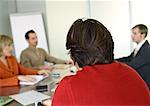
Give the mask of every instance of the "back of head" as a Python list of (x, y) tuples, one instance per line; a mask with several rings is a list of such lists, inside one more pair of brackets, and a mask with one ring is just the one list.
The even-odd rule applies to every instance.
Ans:
[(113, 62), (114, 58), (113, 49), (114, 51), (114, 43), (112, 39), (112, 37), (110, 33), (104, 25), (98, 21), (93, 19), (89, 19), (85, 20), (81, 19), (79, 19), (74, 22), (69, 30), (67, 37), (66, 47), (69, 51), (70, 50), (71, 57), (73, 60), (73, 61), (78, 63), (79, 67), (82, 67), (88, 65), (101, 64), (105, 64)]

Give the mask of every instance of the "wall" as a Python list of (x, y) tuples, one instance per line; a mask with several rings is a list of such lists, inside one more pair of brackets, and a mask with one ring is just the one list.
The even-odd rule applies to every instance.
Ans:
[[(45, 34), (46, 38), (47, 38), (48, 34), (47, 25), (47, 21), (46, 17), (47, 19), (46, 14), (47, 14), (46, 11), (46, 1), (44, 0), (16, 0), (17, 9), (17, 13), (29, 13), (38, 12), (42, 13), (43, 20), (44, 24), (45, 32), (46, 36)], [(49, 42), (48, 39), (47, 40), (47, 44)]]
[(114, 50), (115, 58), (116, 58), (129, 55), (131, 51), (131, 47), (130, 26), (130, 22), (129, 5), (129, 1), (92, 1), (90, 2), (91, 14), (91, 18), (97, 19), (98, 20), (104, 24), (108, 29), (111, 33), (114, 41)]
[(45, 2), (46, 4), (45, 0), (16, 0), (17, 7), (17, 11), (18, 13), (33, 12), (41, 12), (43, 15), (44, 21), (46, 25), (47, 20), (46, 22), (46, 6)]
[(70, 26), (76, 19), (84, 17), (90, 17), (98, 20), (104, 24), (105, 24), (112, 34), (113, 38), (115, 42), (115, 58), (116, 58), (129, 55), (131, 51), (131, 40), (130, 33), (129, 6), (129, 2), (127, 1), (124, 2), (120, 1), (92, 1), (88, 0), (76, 1), (52, 1), (48, 0), (50, 1), (46, 1), (47, 17), (48, 24), (49, 38), (49, 43), (51, 51), (51, 54), (61, 58), (68, 58), (67, 56), (67, 52), (65, 46), (67, 31), (69, 30)]
[(0, 0), (0, 34), (1, 34), (11, 35), (11, 29), (9, 19), (9, 13), (12, 11), (8, 11), (11, 9), (13, 12), (14, 8), (13, 10), (13, 3), (11, 8), (10, 6), (9, 8), (9, 1), (7, 0)]
[(49, 43), (51, 55), (61, 58), (66, 59), (67, 59), (70, 57), (66, 54), (68, 54), (68, 51), (66, 51), (65, 43), (66, 41), (66, 36), (69, 29), (72, 24), (76, 19), (84, 17), (88, 17), (89, 16), (88, 7), (88, 3), (85, 1), (51, 1), (47, 1), (46, 5), (47, 13), (48, 29), (49, 41), (50, 41)]

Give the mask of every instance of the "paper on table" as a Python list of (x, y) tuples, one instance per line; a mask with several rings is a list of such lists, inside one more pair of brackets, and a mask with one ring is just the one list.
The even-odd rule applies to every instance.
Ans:
[[(46, 76), (40, 75), (27, 75), (36, 79), (36, 81), (31, 82), (27, 81), (29, 82), (25, 81), (20, 81), (20, 85), (33, 85), (37, 83), (45, 78), (46, 78)], [(22, 76), (24, 75), (20, 75), (18, 76)]]
[(56, 64), (52, 66), (54, 67), (52, 68), (59, 69), (66, 69), (71, 67), (72, 65), (67, 64), (69, 65), (65, 64)]
[(19, 102), (20, 104), (25, 105), (29, 105), (34, 103), (41, 102), (41, 101), (47, 99), (51, 99), (49, 98), (51, 97), (46, 95), (33, 90), (29, 91), (22, 93), (10, 96), (12, 98)]

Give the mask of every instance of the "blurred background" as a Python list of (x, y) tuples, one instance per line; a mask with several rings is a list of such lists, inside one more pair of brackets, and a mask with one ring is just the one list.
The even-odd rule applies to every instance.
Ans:
[[(42, 13), (43, 20), (44, 22), (45, 34), (47, 42), (48, 48), (50, 54), (59, 58), (65, 59), (69, 59), (68, 52), (65, 46), (67, 32), (72, 24), (76, 19), (85, 17), (88, 18), (92, 18), (96, 19), (105, 25), (111, 33), (112, 34), (115, 45), (114, 53), (116, 58), (129, 55), (133, 49), (134, 45), (132, 42), (131, 37), (131, 29), (134, 25), (139, 24), (145, 24), (150, 30), (150, 15), (148, 11), (150, 10), (150, 1), (148, 0), (0, 0), (0, 34), (3, 34), (12, 35), (12, 32), (10, 22), (10, 14), (15, 13), (29, 13), (38, 12)], [(148, 35), (147, 39), (150, 39)]]

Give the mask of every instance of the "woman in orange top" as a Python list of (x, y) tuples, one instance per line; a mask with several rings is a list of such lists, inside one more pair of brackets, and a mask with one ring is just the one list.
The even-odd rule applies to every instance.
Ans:
[(36, 80), (32, 78), (27, 76), (21, 77), (17, 76), (20, 75), (27, 75), (31, 74), (29, 75), (42, 74), (48, 74), (47, 72), (43, 71), (38, 71), (26, 68), (25, 68), (20, 64), (18, 63), (16, 59), (11, 53), (13, 49), (12, 45), (13, 43), (13, 39), (9, 36), (4, 35), (0, 35), (0, 87), (10, 86), (14, 86), (19, 85), (19, 80), (27, 80), (31, 81)]

